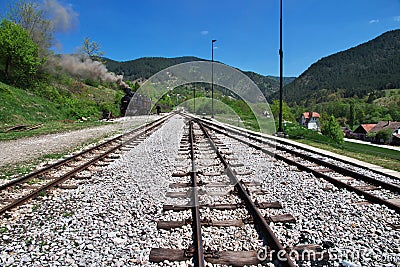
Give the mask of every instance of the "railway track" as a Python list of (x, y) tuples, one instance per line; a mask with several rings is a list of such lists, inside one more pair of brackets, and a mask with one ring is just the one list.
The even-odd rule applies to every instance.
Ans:
[[(289, 214), (273, 216), (263, 216), (259, 209), (278, 209), (283, 207), (277, 202), (266, 202), (260, 203), (253, 200), (252, 194), (267, 193), (255, 188), (260, 185), (252, 182), (247, 174), (234, 170), (242, 164), (233, 162), (231, 151), (227, 150), (226, 145), (208, 131), (202, 123), (190, 120), (188, 130), (181, 143), (180, 153), (184, 156), (181, 160), (190, 159), (190, 165), (187, 172), (179, 171), (172, 176), (181, 177), (180, 181), (170, 184), (170, 188), (177, 190), (168, 193), (168, 197), (188, 200), (186, 204), (164, 205), (163, 210), (176, 212), (191, 211), (189, 218), (177, 221), (168, 221), (160, 220), (157, 225), (158, 229), (169, 230), (191, 224), (193, 243), (186, 249), (153, 248), (150, 253), (150, 262), (179, 261), (186, 261), (192, 259), (194, 266), (205, 266), (206, 262), (217, 264), (236, 266), (243, 266), (263, 264), (276, 264), (276, 266), (296, 266), (290, 256), (291, 252), (295, 251), (295, 255), (300, 255), (304, 250), (312, 251), (315, 260), (325, 260), (325, 255), (319, 245), (307, 245), (289, 248), (284, 248), (269, 226), (269, 222), (286, 224), (295, 223), (295, 218)], [(259, 239), (247, 248), (254, 248), (258, 246), (257, 250), (252, 249), (244, 250), (232, 250), (228, 248), (211, 246), (212, 240), (218, 239), (217, 229), (206, 230), (209, 228), (228, 228), (235, 227), (244, 228), (245, 225), (254, 227), (246, 228), (249, 236), (255, 236)], [(225, 220), (210, 218), (215, 213), (223, 213), (228, 210), (238, 212), (239, 217)], [(297, 256), (296, 260), (306, 261), (311, 259), (311, 255), (302, 254), (302, 258)], [(230, 242), (222, 240), (221, 243)], [(227, 236), (232, 236), (228, 232)], [(190, 181), (186, 180), (190, 177)]]
[(382, 172), (366, 169), (353, 163), (345, 163), (340, 160), (308, 150), (304, 150), (302, 147), (287, 143), (281, 140), (274, 139), (258, 134), (240, 130), (205, 120), (201, 120), (208, 128), (218, 133), (238, 141), (273, 157), (278, 160), (283, 161), (290, 165), (295, 166), (300, 170), (311, 173), (315, 176), (323, 179), (340, 188), (345, 188), (362, 196), (369, 202), (384, 205), (400, 214), (400, 180), (395, 176), (383, 174)]
[[(172, 116), (169, 115), (139, 127), (132, 131), (118, 136), (69, 157), (19, 178), (14, 179), (7, 183), (0, 185), (0, 215), (1, 215), (15, 208), (40, 195), (54, 187), (67, 188), (76, 187), (71, 185), (61, 186), (69, 179), (78, 176), (83, 172), (89, 168), (96, 165), (105, 165), (109, 163), (100, 163), (106, 161), (111, 161), (119, 156), (114, 154), (123, 149), (129, 149), (148, 136), (161, 126), (161, 125)], [(87, 176), (87, 174), (83, 174), (83, 178)]]

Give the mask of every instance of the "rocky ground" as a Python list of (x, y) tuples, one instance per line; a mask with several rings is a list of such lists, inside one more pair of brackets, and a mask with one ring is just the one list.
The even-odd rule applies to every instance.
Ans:
[[(179, 167), (184, 171), (188, 161), (177, 155), (184, 129), (184, 119), (175, 115), (170, 121), (133, 149), (124, 152), (121, 157), (90, 178), (81, 182), (77, 189), (65, 190), (57, 189), (0, 220), (0, 266), (184, 266), (191, 262), (153, 264), (149, 262), (150, 249), (158, 247), (186, 249), (191, 243), (191, 226), (169, 231), (158, 230), (155, 225), (159, 219), (170, 220), (180, 220), (190, 216), (188, 212), (176, 213), (162, 213), (162, 205), (171, 201), (165, 195), (171, 182), (181, 181), (172, 179), (172, 175)], [(379, 205), (364, 204), (362, 198), (345, 190), (339, 189), (322, 180), (294, 168), (227, 138), (220, 137), (234, 153), (232, 157), (237, 158), (237, 162), (245, 165), (237, 170), (250, 171), (252, 179), (261, 182), (268, 193), (254, 196), (259, 202), (270, 201), (281, 201), (284, 210), (263, 210), (270, 215), (290, 213), (297, 219), (293, 225), (270, 224), (284, 245), (290, 246), (308, 243), (329, 246), (333, 256), (341, 257), (333, 264), (338, 267), (341, 261), (345, 266), (396, 266), (400, 261), (400, 233), (396, 226), (400, 225), (400, 216), (393, 211)], [(220, 248), (224, 241), (226, 247), (232, 249), (253, 249), (258, 247), (257, 236), (250, 235), (239, 244), (226, 242), (223, 238), (210, 239), (212, 233), (223, 237), (246, 236), (248, 226), (242, 229), (205, 229), (205, 242), (209, 248)], [(241, 217), (238, 211), (220, 212), (205, 210), (209, 218), (217, 220)], [(203, 158), (197, 163), (206, 162)]]
[(165, 201), (163, 196), (168, 186), (166, 179), (171, 176), (174, 167), (171, 161), (176, 156), (183, 127), (183, 119), (175, 117), (149, 138), (133, 149), (124, 153), (122, 157), (108, 166), (104, 171), (93, 176), (77, 189), (69, 190), (55, 191), (40, 201), (31, 205), (31, 209), (27, 208), (10, 218), (1, 220), (0, 265), (7, 266), (134, 266), (141, 264), (148, 264), (148, 255), (151, 248), (156, 247), (165, 239), (161, 236), (156, 228), (156, 219), (161, 215), (162, 205)]

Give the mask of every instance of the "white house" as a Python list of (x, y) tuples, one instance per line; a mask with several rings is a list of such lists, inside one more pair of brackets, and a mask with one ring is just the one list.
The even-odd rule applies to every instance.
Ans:
[(316, 112), (306, 112), (302, 114), (301, 119), (301, 125), (309, 129), (315, 130), (319, 131), (320, 129), (320, 121), (319, 123), (320, 114)]

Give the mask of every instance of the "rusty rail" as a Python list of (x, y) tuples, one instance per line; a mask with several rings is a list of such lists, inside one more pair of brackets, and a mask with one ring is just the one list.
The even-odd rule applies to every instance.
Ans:
[(192, 217), (193, 221), (192, 226), (193, 231), (194, 243), (195, 252), (193, 256), (193, 260), (196, 267), (197, 266), (204, 267), (204, 252), (202, 239), (201, 228), (201, 220), (199, 208), (199, 202), (198, 189), (197, 187), (198, 183), (197, 179), (195, 162), (194, 149), (194, 142), (193, 125), (193, 121), (189, 121), (189, 142), (190, 146), (191, 166), (191, 172), (190, 172), (192, 187), (192, 205), (193, 203), (192, 212)]
[(223, 156), (219, 150), (217, 146), (210, 135), (201, 122), (197, 121), (204, 134), (206, 135), (211, 145), (217, 154), (218, 157), (224, 165), (226, 173), (231, 180), (232, 184), (235, 184), (235, 188), (237, 189), (239, 195), (244, 202), (251, 215), (252, 215), (257, 226), (260, 231), (266, 239), (267, 244), (274, 251), (272, 254), (274, 260), (278, 260), (278, 252), (280, 259), (284, 258), (284, 260), (280, 260), (280, 266), (296, 266), (286, 252), (284, 248), (269, 226), (265, 219), (261, 214), (259, 210), (251, 199), (244, 186), (242, 182), (239, 181), (232, 169)]
[[(63, 175), (40, 187), (7, 205), (6, 205), (0, 209), (0, 215), (12, 209), (21, 205), (31, 199), (63, 182), (79, 172), (88, 168), (88, 167), (105, 158), (112, 153), (135, 140), (140, 136), (153, 129), (159, 126), (173, 115), (169, 115), (139, 127), (128, 133), (116, 137), (108, 141), (63, 160), (40, 170), (10, 182), (2, 186), (0, 190), (4, 190), (8, 188), (24, 182), (49, 171), (54, 168), (58, 168), (63, 165), (83, 155), (104, 147), (113, 142), (121, 140), (121, 143), (113, 147), (100, 155), (95, 157), (89, 161), (77, 167)], [(130, 136), (128, 140), (122, 141), (125, 137)]]
[[(378, 197), (370, 193), (334, 178), (322, 172), (319, 172), (300, 163), (290, 159), (287, 157), (277, 154), (254, 143), (249, 142), (238, 137), (218, 129), (216, 125), (212, 126), (209, 123), (206, 127), (216, 132), (227, 136), (260, 151), (286, 163), (297, 167), (301, 170), (313, 173), (316, 177), (320, 177), (337, 186), (356, 193), (363, 196), (367, 200), (378, 204), (385, 205), (400, 214), (400, 206), (394, 202)], [(398, 193), (400, 189), (399, 186), (381, 181), (340, 167), (314, 158), (303, 154), (299, 152), (295, 152), (287, 149), (286, 152), (293, 154), (298, 157), (309, 160), (315, 163), (329, 168), (338, 173), (350, 176), (356, 179), (362, 180), (389, 190)], [(248, 134), (241, 133), (240, 135), (250, 138), (250, 139), (259, 142), (263, 141), (253, 137), (249, 137)], [(239, 134), (237, 129), (234, 131), (230, 129), (224, 128), (225, 130)]]

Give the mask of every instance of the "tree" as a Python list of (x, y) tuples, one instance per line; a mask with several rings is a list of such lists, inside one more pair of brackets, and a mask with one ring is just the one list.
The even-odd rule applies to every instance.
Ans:
[[(283, 101), (282, 106), (283, 120), (290, 121), (295, 121), (295, 117), (291, 111), (290, 107)], [(274, 118), (278, 118), (279, 116), (279, 100), (273, 100), (273, 102), (271, 106), (270, 107), (273, 114)]]
[(344, 139), (344, 137), (341, 129), (339, 124), (335, 118), (334, 116), (328, 116), (328, 118), (326, 120), (323, 115), (323, 117), (321, 131), (322, 134), (329, 137), (333, 140), (338, 143), (343, 143)]
[(83, 42), (82, 46), (79, 49), (79, 51), (84, 57), (85, 58), (89, 57), (90, 58), (93, 60), (101, 62), (101, 58), (105, 53), (100, 50), (101, 46), (97, 42), (91, 41), (89, 37), (86, 37)]
[(26, 86), (30, 84), (32, 80), (31, 78), (36, 74), (38, 68), (42, 63), (39, 57), (39, 48), (30, 37), (29, 33), (19, 25), (15, 24), (15, 23), (5, 19), (3, 19), (0, 25), (0, 59), (4, 64), (4, 75), (5, 79), (11, 81), (16, 84), (22, 86)]
[(353, 100), (350, 104), (349, 117), (348, 122), (351, 129), (353, 129), (355, 122), (355, 104)]
[(389, 143), (391, 136), (393, 131), (390, 129), (381, 129), (383, 130), (379, 130), (376, 134), (376, 141), (379, 142), (385, 143)]
[(55, 30), (50, 20), (46, 18), (46, 14), (44, 10), (40, 8), (40, 4), (36, 1), (15, 0), (9, 7), (9, 11), (7, 14), (7, 18), (17, 24), (23, 27), (29, 34), (33, 42), (37, 44), (39, 48), (40, 56), (43, 58), (47, 56), (49, 52), (49, 48), (52, 46), (54, 33)]

